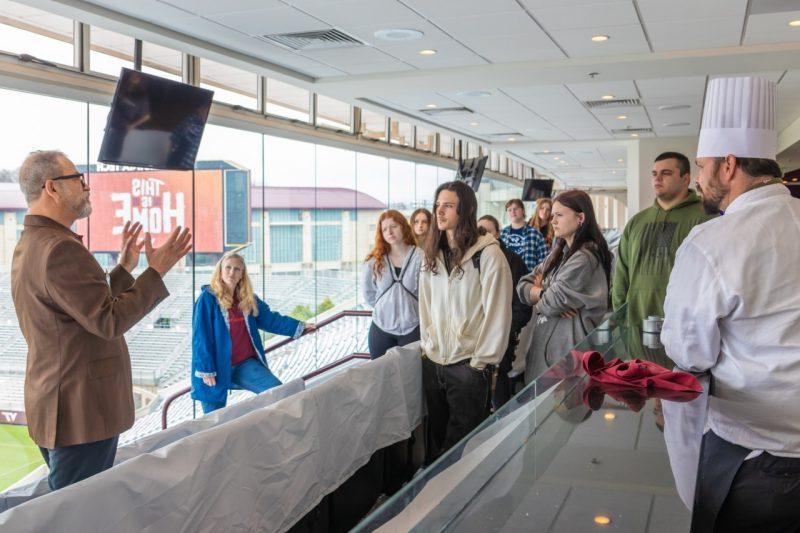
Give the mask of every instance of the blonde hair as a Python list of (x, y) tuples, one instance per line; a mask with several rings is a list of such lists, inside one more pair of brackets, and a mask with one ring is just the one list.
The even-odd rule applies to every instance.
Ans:
[(239, 302), (239, 308), (243, 314), (250, 314), (254, 316), (258, 316), (258, 309), (255, 296), (247, 270), (246, 264), (243, 256), (235, 253), (224, 254), (217, 264), (213, 273), (210, 285), (212, 293), (216, 296), (222, 308), (226, 310), (230, 309), (233, 303), (233, 295), (222, 279), (222, 269), (224, 262), (233, 259), (238, 260), (242, 266), (242, 277), (237, 286), (236, 291)]

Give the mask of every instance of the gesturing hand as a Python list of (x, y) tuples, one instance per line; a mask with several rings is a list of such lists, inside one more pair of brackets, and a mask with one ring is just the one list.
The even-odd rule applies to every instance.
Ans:
[(130, 273), (138, 264), (140, 254), (144, 241), (137, 241), (142, 229), (141, 223), (137, 222), (132, 225), (130, 221), (125, 223), (122, 235), (122, 246), (119, 258), (119, 263), (124, 269)]
[(214, 376), (206, 376), (202, 378), (205, 385), (212, 387), (216, 386), (216, 377)]
[(148, 231), (145, 235), (144, 242), (145, 252), (149, 266), (161, 274), (162, 277), (183, 257), (191, 250), (191, 245), (192, 237), (188, 228), (181, 229), (179, 225), (170, 235), (164, 244), (156, 248), (152, 247), (152, 236)]

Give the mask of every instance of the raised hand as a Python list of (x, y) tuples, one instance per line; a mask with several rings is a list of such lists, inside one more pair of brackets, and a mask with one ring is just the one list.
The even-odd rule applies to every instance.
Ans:
[(129, 221), (125, 223), (122, 235), (122, 245), (119, 257), (119, 263), (124, 269), (130, 273), (138, 264), (140, 253), (145, 241), (139, 241), (138, 239), (142, 229), (142, 225), (138, 222), (133, 224)]
[(145, 252), (149, 266), (161, 274), (162, 277), (183, 257), (191, 250), (192, 236), (189, 229), (178, 226), (170, 235), (164, 244), (155, 249), (152, 244), (152, 236), (148, 231), (145, 235), (144, 242)]

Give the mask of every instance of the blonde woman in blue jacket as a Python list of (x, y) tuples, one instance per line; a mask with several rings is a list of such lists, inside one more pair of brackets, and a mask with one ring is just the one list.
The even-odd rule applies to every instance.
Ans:
[(210, 285), (204, 286), (194, 308), (192, 352), (192, 399), (200, 401), (205, 414), (225, 406), (229, 390), (233, 385), (257, 394), (282, 383), (270, 370), (258, 330), (298, 338), (303, 332), (314, 328), (293, 318), (271, 311), (268, 305), (255, 295), (246, 268), (244, 258), (238, 254), (226, 254), (218, 263), (213, 273)]

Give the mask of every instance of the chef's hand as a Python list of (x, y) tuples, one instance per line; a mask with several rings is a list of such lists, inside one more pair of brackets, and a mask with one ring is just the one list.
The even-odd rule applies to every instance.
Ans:
[(206, 376), (202, 378), (205, 385), (212, 387), (216, 385), (216, 376)]

